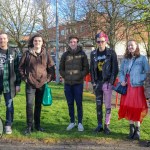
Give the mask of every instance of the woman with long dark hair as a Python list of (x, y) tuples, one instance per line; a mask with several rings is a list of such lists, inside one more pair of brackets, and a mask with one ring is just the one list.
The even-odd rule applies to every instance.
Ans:
[(128, 137), (130, 139), (139, 140), (140, 138), (140, 123), (142, 122), (148, 111), (146, 100), (144, 93), (144, 89), (143, 85), (146, 78), (146, 74), (149, 70), (149, 67), (148, 62), (145, 56), (141, 55), (140, 52), (138, 44), (135, 40), (130, 40), (127, 42), (127, 46), (123, 61), (122, 61), (120, 69), (120, 81), (123, 86), (127, 85), (127, 92), (125, 95), (121, 95), (120, 108), (118, 113), (119, 115), (119, 119), (125, 118), (125, 119), (129, 120), (130, 127), (130, 131)]
[[(44, 84), (47, 82), (51, 81), (51, 77), (53, 73), (54, 75), (54, 64), (52, 59), (50, 55), (50, 53), (46, 52), (45, 45), (45, 43), (41, 35), (37, 34), (32, 37), (31, 38), (28, 43), (28, 49), (23, 55), (20, 62), (19, 69), (21, 75), (23, 80), (26, 82), (26, 108), (27, 124), (27, 128), (25, 132), (25, 134), (30, 134), (33, 129), (33, 119), (34, 121), (34, 126), (37, 131), (43, 131), (43, 128), (41, 128), (40, 123), (41, 106), (44, 89)], [(34, 113), (33, 112), (33, 100), (35, 96), (35, 100)]]

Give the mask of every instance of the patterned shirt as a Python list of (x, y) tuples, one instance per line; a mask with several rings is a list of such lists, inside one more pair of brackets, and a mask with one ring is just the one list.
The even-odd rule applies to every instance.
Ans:
[(14, 71), (16, 75), (14, 76), (16, 76), (16, 80), (15, 85), (17, 85), (15, 86), (20, 85), (21, 81), (21, 78), (18, 70), (19, 62), (19, 56), (15, 50), (9, 50), (8, 48), (7, 53), (7, 58), (4, 65), (3, 78), (3, 92), (6, 93), (10, 92), (10, 87), (11, 89), (10, 83), (11, 81), (10, 80), (11, 72), (10, 72), (13, 67), (14, 69)]
[(101, 81), (103, 80), (102, 73), (102, 69), (104, 62), (106, 58), (106, 50), (102, 51), (98, 51), (97, 56), (98, 66), (97, 66), (98, 80)]
[(0, 79), (1, 81), (3, 77), (4, 65), (5, 64), (7, 55), (6, 56), (7, 50), (4, 50), (0, 49)]

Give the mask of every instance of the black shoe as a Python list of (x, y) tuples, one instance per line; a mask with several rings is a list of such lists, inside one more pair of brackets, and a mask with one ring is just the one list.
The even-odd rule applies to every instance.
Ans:
[(100, 125), (98, 125), (96, 129), (95, 128), (94, 132), (102, 132), (103, 131), (103, 127)]
[(128, 136), (126, 137), (129, 139), (133, 139), (135, 132), (135, 128), (134, 124), (130, 124), (130, 132)]
[(33, 130), (32, 127), (27, 127), (24, 133), (26, 135), (30, 135)]
[(150, 147), (150, 141), (148, 141), (146, 145), (148, 147)]
[(110, 134), (110, 130), (108, 126), (108, 125), (105, 124), (104, 128), (104, 132), (107, 136), (108, 135)]
[(135, 132), (133, 138), (135, 140), (140, 140), (140, 127), (136, 127), (135, 130)]
[(44, 129), (39, 126), (40, 127), (35, 127), (36, 130), (42, 132), (44, 132)]

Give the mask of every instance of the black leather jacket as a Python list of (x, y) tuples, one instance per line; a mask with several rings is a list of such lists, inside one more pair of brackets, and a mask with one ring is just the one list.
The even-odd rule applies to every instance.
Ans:
[[(106, 49), (106, 58), (104, 63), (102, 69), (103, 82), (107, 82), (106, 81), (112, 84), (114, 83), (118, 73), (118, 63), (116, 54), (114, 50), (107, 48)], [(90, 65), (91, 80), (92, 84), (96, 84), (98, 79), (97, 74), (98, 76), (97, 71), (97, 66), (98, 62), (97, 59), (97, 53), (98, 49), (95, 50), (91, 52)]]

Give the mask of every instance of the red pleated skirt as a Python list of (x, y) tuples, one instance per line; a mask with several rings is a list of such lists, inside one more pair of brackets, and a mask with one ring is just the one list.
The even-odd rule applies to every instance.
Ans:
[(127, 85), (128, 83), (127, 94), (125, 95), (121, 95), (120, 105), (119, 112), (118, 111), (119, 118), (118, 118), (119, 120), (123, 118), (128, 119), (126, 120), (138, 121), (142, 122), (144, 117), (146, 116), (148, 112), (148, 108), (145, 95), (144, 94), (144, 88), (143, 86), (135, 87), (131, 87), (130, 80), (130, 78), (128, 74), (127, 76)]

